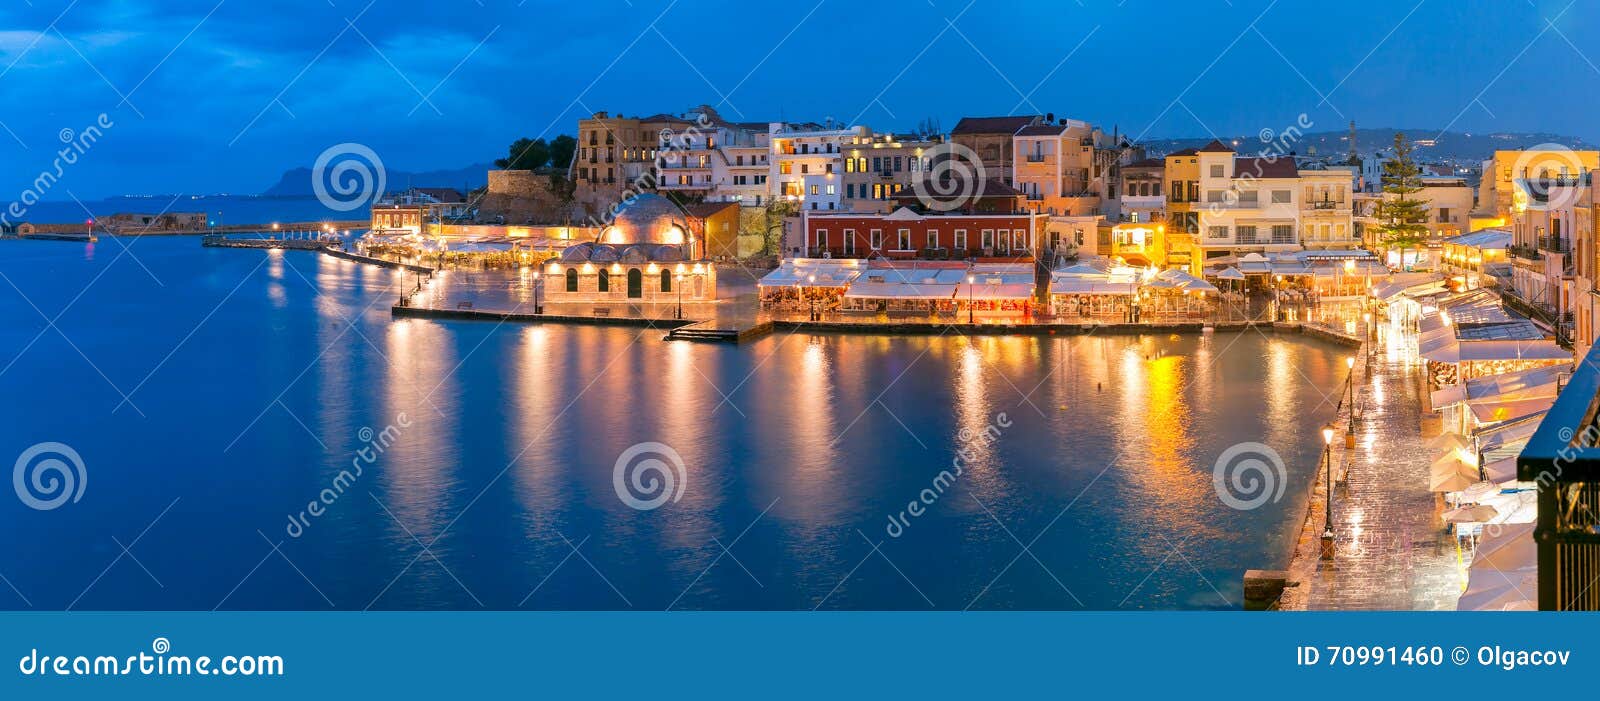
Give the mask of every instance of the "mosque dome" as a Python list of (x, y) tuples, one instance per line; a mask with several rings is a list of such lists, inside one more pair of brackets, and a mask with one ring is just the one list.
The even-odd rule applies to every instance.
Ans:
[(601, 242), (609, 244), (651, 244), (680, 245), (685, 243), (687, 229), (685, 213), (668, 198), (652, 193), (642, 193), (621, 204), (613, 221), (602, 233)]

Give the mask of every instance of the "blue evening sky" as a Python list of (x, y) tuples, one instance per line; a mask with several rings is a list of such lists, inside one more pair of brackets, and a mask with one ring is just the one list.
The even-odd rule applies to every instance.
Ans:
[(705, 0), (6, 0), (0, 15), (0, 158), (7, 178), (0, 199), (9, 199), (51, 163), (62, 129), (83, 130), (104, 111), (116, 125), (61, 181), (73, 194), (258, 192), (341, 141), (367, 144), (393, 169), (420, 171), (491, 161), (516, 137), (572, 133), (577, 118), (596, 110), (638, 114), (716, 104), (729, 119), (832, 119), (902, 130), (932, 116), (948, 131), (960, 116), (1052, 112), (1151, 137), (1250, 134), (1291, 125), (1302, 112), (1320, 129), (1342, 129), (1350, 118), (1367, 127), (1558, 132), (1600, 142), (1600, 73), (1592, 30), (1600, 24), (1600, 4), (1584, 0), (1404, 0), (1346, 2), (1271, 0), (1012, 0), (799, 0), (783, 3)]

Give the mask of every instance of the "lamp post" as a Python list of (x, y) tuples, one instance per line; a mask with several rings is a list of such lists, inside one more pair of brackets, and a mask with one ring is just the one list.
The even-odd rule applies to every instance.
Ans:
[(531, 273), (533, 282), (534, 312), (537, 315), (542, 314), (542, 307), (540, 304), (540, 273), (536, 270)]
[(969, 274), (967, 278), (969, 297), (968, 312), (969, 310), (969, 324), (975, 324), (975, 320), (973, 304), (973, 289), (975, 282), (975, 276)]
[(1353, 371), (1355, 358), (1353, 355), (1346, 358), (1347, 369), (1348, 405), (1349, 419), (1347, 423), (1345, 446), (1348, 451), (1355, 448), (1355, 438), (1354, 429), (1356, 418), (1356, 408), (1354, 398), (1354, 387), (1355, 377)]
[(1321, 544), (1320, 559), (1325, 560), (1333, 560), (1335, 552), (1334, 535), (1332, 516), (1332, 503), (1333, 495), (1331, 471), (1331, 444), (1336, 428), (1332, 423), (1323, 427), (1321, 432), (1324, 442), (1324, 447), (1322, 453), (1325, 471), (1325, 519), (1324, 530), (1321, 537)]
[[(815, 294), (813, 289), (802, 292), (809, 298), (810, 306), (810, 314), (809, 319), (814, 322), (819, 321), (819, 315), (816, 304)], [(807, 276), (808, 285), (813, 288), (815, 281), (815, 275), (812, 274)]]
[(678, 298), (676, 313), (676, 319), (681, 320), (683, 317), (683, 285), (686, 276), (680, 273), (675, 276), (676, 278)]

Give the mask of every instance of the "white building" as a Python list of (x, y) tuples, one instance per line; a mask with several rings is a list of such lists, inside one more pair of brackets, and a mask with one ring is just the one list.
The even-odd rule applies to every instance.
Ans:
[(844, 128), (812, 124), (794, 124), (775, 122), (769, 125), (770, 156), (769, 184), (772, 197), (781, 197), (799, 204), (803, 210), (844, 211), (842, 174), (846, 147), (860, 139), (870, 137), (870, 130), (860, 126)]

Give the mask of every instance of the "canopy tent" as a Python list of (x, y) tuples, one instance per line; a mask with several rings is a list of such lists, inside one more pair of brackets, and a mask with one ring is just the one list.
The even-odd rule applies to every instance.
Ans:
[(1435, 449), (1451, 448), (1470, 449), (1470, 444), (1465, 437), (1455, 433), (1443, 433), (1430, 440), (1425, 444), (1427, 447)]
[(1219, 280), (1232, 281), (1242, 281), (1246, 280), (1246, 276), (1236, 268), (1229, 267), (1217, 272), (1212, 276)]
[(1430, 468), (1429, 490), (1435, 492), (1457, 492), (1463, 490), (1480, 481), (1478, 470), (1463, 463), (1454, 456), (1450, 455), (1435, 461)]
[(1471, 570), (1494, 571), (1515, 571), (1531, 568), (1536, 565), (1537, 548), (1533, 536), (1534, 524), (1515, 524), (1503, 527), (1486, 534), (1479, 540), (1470, 565)]
[(1460, 341), (1427, 351), (1419, 351), (1419, 355), (1429, 361), (1444, 363), (1543, 360), (1554, 361), (1571, 360), (1571, 352), (1561, 348), (1554, 340), (1532, 340), (1513, 339), (1509, 340)]
[(1130, 296), (1134, 294), (1137, 288), (1132, 281), (1118, 281), (1075, 276), (1053, 276), (1049, 292), (1053, 295), (1103, 295)]
[(917, 300), (948, 300), (955, 296), (957, 285), (953, 284), (925, 283), (907, 283), (867, 282), (859, 280), (849, 285), (843, 296), (847, 298)]
[(1471, 412), (1474, 420), (1480, 425), (1490, 425), (1518, 419), (1547, 412), (1556, 400), (1554, 396), (1510, 401), (1496, 401), (1490, 400), (1468, 401), (1467, 405)]
[(1469, 570), (1469, 579), (1467, 588), (1458, 601), (1457, 610), (1489, 611), (1525, 609), (1528, 602), (1537, 600), (1538, 586), (1537, 568), (1523, 568), (1514, 570), (1501, 570), (1491, 569)]
[(858, 261), (846, 259), (791, 259), (783, 262), (780, 266), (758, 280), (758, 287), (825, 287), (842, 288), (847, 287), (864, 269)]
[(1560, 366), (1548, 366), (1533, 369), (1476, 378), (1432, 392), (1431, 397), (1434, 409), (1444, 409), (1471, 400), (1490, 400), (1509, 401), (1556, 396), (1562, 377), (1569, 372)]
[(1446, 524), (1474, 523), (1487, 523), (1499, 513), (1493, 506), (1479, 504), (1447, 510), (1442, 514), (1442, 518)]

